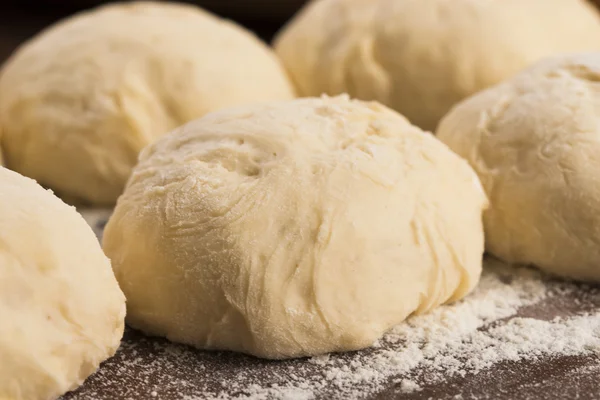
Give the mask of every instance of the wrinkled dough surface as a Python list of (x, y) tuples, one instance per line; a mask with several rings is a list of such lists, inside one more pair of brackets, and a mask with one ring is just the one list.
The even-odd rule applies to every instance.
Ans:
[(6, 64), (0, 76), (0, 135), (6, 166), (35, 179), (64, 197), (99, 205), (113, 205), (122, 191), (140, 150), (159, 136), (190, 120), (223, 107), (257, 101), (293, 98), (293, 92), (281, 65), (269, 48), (248, 31), (192, 6), (166, 3), (139, 2), (106, 6), (71, 17), (47, 29), (21, 47)]
[(455, 107), (442, 121), (437, 133), (439, 138), (460, 155), (467, 159), (477, 172), (490, 199), (491, 206), (484, 214), (487, 250), (508, 262), (532, 264), (558, 275), (585, 280), (600, 280), (600, 180), (597, 172), (600, 167), (600, 55), (595, 53), (560, 57), (544, 60), (502, 84), (474, 96)]
[(409, 124), (402, 116), (378, 104), (357, 102), (340, 97), (271, 103), (213, 113), (180, 128), (146, 148), (106, 228), (103, 245), (128, 300), (128, 323), (146, 332), (207, 349), (227, 349), (275, 359), (357, 349), (372, 345), (384, 332), (414, 312), (426, 312), (437, 305), (463, 297), (476, 285), (481, 269), (483, 241), (481, 214), (487, 200), (472, 169), (432, 136)]
[(592, 5), (582, 0), (313, 0), (282, 31), (275, 40), (275, 47), (302, 96), (348, 93), (354, 97), (382, 102), (406, 116), (412, 123), (426, 130), (434, 130), (438, 122), (454, 104), (466, 97), (501, 81), (541, 58), (558, 53), (600, 50), (600, 17)]
[(125, 312), (125, 299), (116, 282), (109, 260), (105, 257), (93, 232), (77, 212), (32, 180), (0, 166), (0, 399), (21, 400), (53, 399), (78, 386), (97, 369), (100, 363), (115, 353), (123, 333)]

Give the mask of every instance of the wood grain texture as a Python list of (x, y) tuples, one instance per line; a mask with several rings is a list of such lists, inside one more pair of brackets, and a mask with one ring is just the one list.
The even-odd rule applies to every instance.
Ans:
[[(63, 400), (161, 399), (168, 400), (199, 400), (209, 393), (232, 399), (244, 394), (244, 389), (234, 384), (240, 375), (253, 377), (252, 382), (262, 387), (268, 387), (275, 381), (273, 377), (298, 376), (310, 380), (321, 381), (327, 370), (316, 366), (306, 367), (306, 360), (269, 361), (229, 352), (200, 351), (187, 346), (171, 343), (164, 339), (148, 337), (131, 329), (127, 329), (122, 346), (115, 357), (105, 362), (97, 373), (88, 379), (81, 388), (64, 396)], [(409, 379), (419, 381), (420, 391), (405, 393), (397, 382), (408, 376), (396, 375), (381, 389), (351, 398), (384, 400), (397, 398), (413, 400), (442, 399), (600, 399), (600, 358), (597, 351), (586, 355), (568, 356), (534, 356), (518, 361), (501, 361), (476, 374), (454, 375), (442, 380), (431, 380), (431, 371), (424, 368), (411, 372)], [(527, 318), (544, 321), (580, 316), (600, 312), (600, 285), (572, 283), (543, 276), (539, 278), (547, 288), (547, 297), (535, 303), (521, 308), (512, 316), (485, 324), (476, 330), (483, 332), (510, 324), (515, 318)], [(100, 238), (109, 212), (83, 213)], [(372, 354), (375, 348), (332, 356), (342, 365), (350, 366), (359, 356)], [(334, 384), (314, 393), (315, 399), (331, 400), (348, 398), (337, 393)], [(512, 272), (502, 282), (511, 284)], [(273, 394), (269, 399), (280, 398)]]

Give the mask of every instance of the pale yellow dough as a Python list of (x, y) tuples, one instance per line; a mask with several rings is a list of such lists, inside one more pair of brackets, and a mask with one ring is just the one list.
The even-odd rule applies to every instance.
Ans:
[(462, 298), (477, 284), (481, 269), (483, 248), (482, 210), (488, 202), (472, 168), (433, 136), (409, 124), (402, 116), (376, 103), (365, 103), (340, 97), (269, 103), (220, 111), (183, 126), (146, 148), (107, 226), (103, 243), (128, 302), (128, 323), (148, 333), (207, 349), (226, 349), (276, 359), (358, 349), (371, 345), (387, 330), (413, 313), (423, 313), (441, 304)]
[(300, 95), (307, 96), (346, 93), (365, 100), (377, 100), (397, 110), (423, 129), (434, 130), (438, 122), (453, 104), (478, 91), (497, 83), (543, 57), (564, 52), (600, 50), (600, 17), (592, 5), (583, 0), (314, 0), (276, 37), (275, 48), (296, 84)]
[(532, 264), (555, 274), (578, 279), (600, 281), (600, 120), (600, 53), (553, 58), (541, 62), (519, 74), (509, 81), (469, 98), (454, 108), (441, 122), (437, 133), (439, 138), (450, 146), (454, 151), (468, 160), (477, 172), (490, 199), (491, 206), (484, 215), (487, 249), (493, 254), (509, 262)]
[(97, 369), (100, 363), (114, 354), (119, 345), (124, 327), (125, 299), (114, 277), (109, 260), (105, 257), (93, 232), (80, 215), (72, 208), (30, 179), (0, 167), (0, 400), (44, 400), (53, 399), (78, 386)]
[(293, 91), (283, 68), (271, 50), (250, 32), (190, 5), (143, 2), (111, 5), (69, 18), (49, 28), (22, 46), (6, 64), (0, 75), (0, 120), (1, 142), (7, 166), (56, 190), (59, 195), (98, 205), (112, 205), (122, 191), (140, 149), (161, 135), (188, 121), (225, 106), (268, 100), (293, 98)]

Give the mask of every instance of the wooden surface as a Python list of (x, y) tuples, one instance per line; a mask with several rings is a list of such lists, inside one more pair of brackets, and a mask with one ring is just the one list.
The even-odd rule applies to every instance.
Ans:
[[(64, 396), (62, 400), (98, 400), (143, 399), (186, 400), (248, 398), (248, 394), (254, 394), (256, 399), (304, 399), (311, 398), (327, 400), (355, 398), (379, 400), (396, 399), (508, 399), (600, 399), (600, 348), (591, 348), (585, 354), (571, 355), (533, 355), (517, 361), (501, 361), (476, 373), (455, 374), (439, 380), (440, 372), (419, 367), (406, 374), (395, 375), (381, 388), (350, 396), (346, 393), (340, 393), (335, 383), (326, 383), (310, 397), (290, 394), (286, 396), (267, 390), (274, 385), (290, 385), (307, 380), (321, 381), (330, 371), (331, 367), (311, 364), (305, 359), (282, 361), (268, 361), (234, 353), (200, 351), (190, 347), (171, 343), (164, 339), (147, 337), (131, 329), (127, 329), (121, 347), (116, 356), (104, 363), (96, 374), (89, 378), (81, 388)], [(590, 316), (600, 312), (600, 286), (570, 282), (554, 279), (525, 268), (490, 269), (489, 263), (483, 275), (497, 274), (505, 285), (513, 285), (512, 279), (522, 270), (527, 271), (528, 286), (534, 291), (533, 284), (541, 283), (546, 294), (542, 299), (521, 307), (508, 317), (497, 319), (478, 327), (476, 331), (483, 332), (510, 324), (517, 319), (544, 321)], [(382, 351), (397, 351), (403, 344), (387, 344), (383, 343), (382, 347), (331, 356), (336, 362), (336, 368), (351, 368), (356, 361)], [(83, 213), (100, 238), (108, 216), (108, 211)], [(420, 390), (406, 394), (397, 382), (409, 378), (419, 383)], [(260, 389), (248, 392), (251, 383)], [(570, 337), (560, 338), (569, 346)], [(600, 337), (600, 330), (596, 331), (590, 333)], [(536, 342), (536, 336), (527, 338)], [(362, 382), (355, 386), (361, 389)]]
[[(217, 352), (202, 352), (189, 347), (172, 344), (163, 339), (149, 338), (128, 328), (123, 341), (123, 346), (116, 356), (103, 364), (98, 372), (87, 380), (81, 388), (64, 396), (63, 400), (120, 400), (131, 399), (200, 400), (208, 396), (215, 398), (244, 398), (245, 390), (237, 388), (228, 390), (226, 383), (241, 372), (255, 376), (253, 383), (266, 388), (272, 383), (275, 370), (285, 373), (294, 372), (297, 365), (307, 361), (303, 360), (281, 362), (265, 361), (231, 353)], [(595, 355), (581, 356), (549, 357), (540, 359), (498, 363), (488, 370), (472, 375), (451, 378), (442, 383), (421, 385), (421, 390), (411, 393), (403, 393), (397, 384), (390, 383), (388, 387), (377, 393), (364, 395), (356, 398), (379, 400), (397, 399), (416, 400), (439, 399), (504, 399), (508, 400), (527, 399), (535, 400), (568, 399), (600, 399), (600, 358)], [(333, 386), (315, 394), (315, 399), (332, 400), (349, 398), (337, 394)], [(315, 379), (321, 379), (321, 370), (315, 369), (312, 373)], [(348, 366), (351, 362), (351, 355), (346, 357)], [(188, 357), (170, 355), (186, 353)], [(176, 382), (185, 382), (185, 386), (178, 386)], [(571, 304), (576, 299), (564, 299)], [(268, 399), (280, 399), (275, 394)], [(297, 398), (289, 396), (284, 398), (291, 400)], [(180, 360), (185, 360), (185, 365), (181, 365)]]

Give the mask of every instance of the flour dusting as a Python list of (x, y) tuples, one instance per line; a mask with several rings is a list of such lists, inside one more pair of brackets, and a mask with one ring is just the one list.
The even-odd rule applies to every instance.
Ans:
[[(531, 269), (510, 266), (488, 258), (480, 283), (473, 293), (455, 304), (440, 307), (427, 314), (414, 316), (390, 331), (370, 349), (350, 353), (325, 355), (301, 360), (267, 361), (230, 353), (206, 352), (129, 332), (133, 339), (125, 339), (119, 352), (109, 363), (111, 368), (102, 368), (91, 379), (101, 388), (100, 381), (108, 385), (123, 377), (136, 384), (118, 385), (119, 395), (111, 397), (99, 392), (78, 396), (78, 392), (67, 395), (69, 399), (87, 399), (92, 394), (95, 399), (114, 398), (133, 399), (166, 396), (188, 400), (213, 399), (218, 400), (251, 399), (333, 399), (364, 398), (391, 387), (404, 394), (418, 393), (426, 386), (465, 376), (479, 374), (501, 362), (527, 360), (544, 360), (558, 356), (600, 354), (600, 295), (597, 288), (589, 287), (586, 292), (590, 298), (589, 312), (570, 314), (566, 317), (556, 317), (564, 307), (560, 300), (581, 289), (581, 285), (553, 280)], [(548, 315), (529, 315), (532, 308), (549, 310)], [(118, 374), (107, 373), (116, 369)]]

